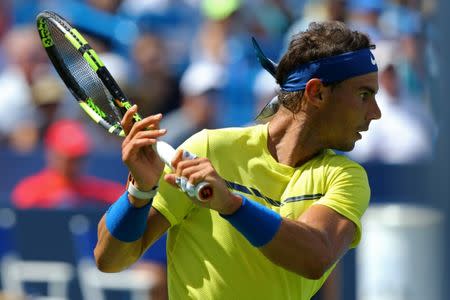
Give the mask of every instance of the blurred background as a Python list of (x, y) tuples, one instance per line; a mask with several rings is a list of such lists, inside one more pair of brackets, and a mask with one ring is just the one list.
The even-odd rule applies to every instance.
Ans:
[(142, 115), (163, 112), (163, 127), (169, 130), (164, 140), (176, 146), (199, 129), (253, 124), (256, 115), (278, 90), (275, 82), (258, 64), (251, 45), (251, 36), (255, 37), (268, 57), (275, 61), (281, 57), (292, 35), (307, 28), (310, 21), (340, 20), (352, 28), (368, 33), (376, 47), (374, 51), (378, 64), (380, 91), (376, 97), (384, 117), (372, 125), (352, 152), (344, 154), (363, 164), (368, 173), (372, 192), (371, 205), (363, 220), (365, 235), (358, 249), (349, 251), (315, 299), (333, 300), (338, 299), (361, 300), (450, 299), (448, 253), (449, 171), (449, 142), (446, 133), (450, 129), (448, 96), (450, 92), (450, 64), (446, 54), (450, 52), (450, 2), (442, 0), (101, 0), (0, 0), (0, 167), (3, 172), (0, 179), (0, 299), (167, 299), (165, 267), (165, 238), (161, 239), (135, 266), (120, 274), (103, 274), (96, 271), (92, 258), (97, 222), (107, 207), (123, 191), (127, 173), (120, 156), (120, 139), (107, 135), (84, 115), (51, 66), (40, 43), (35, 26), (35, 17), (42, 9), (58, 12), (82, 32), (129, 97), (138, 104)]

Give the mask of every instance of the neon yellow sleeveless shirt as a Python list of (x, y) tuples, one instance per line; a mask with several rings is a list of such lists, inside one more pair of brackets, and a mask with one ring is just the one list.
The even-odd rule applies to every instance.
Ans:
[[(169, 294), (170, 299), (303, 299), (309, 299), (316, 293), (328, 276), (332, 268), (319, 280), (307, 279), (273, 264), (258, 249), (254, 247), (231, 225), (215, 211), (196, 206), (181, 192), (161, 180), (159, 192), (153, 203), (153, 207), (166, 217), (171, 224), (168, 236), (167, 247)], [(257, 125), (252, 127), (211, 130), (203, 130), (186, 141), (181, 147), (201, 157), (208, 157), (221, 177), (225, 179), (230, 189), (279, 213), (283, 218), (296, 219), (312, 205), (326, 205), (355, 223), (357, 230), (352, 246), (358, 245), (361, 235), (361, 217), (368, 206), (370, 191), (366, 174), (361, 166), (345, 157), (328, 150), (318, 155), (300, 167), (295, 168), (280, 164), (271, 156), (267, 148), (267, 125)]]

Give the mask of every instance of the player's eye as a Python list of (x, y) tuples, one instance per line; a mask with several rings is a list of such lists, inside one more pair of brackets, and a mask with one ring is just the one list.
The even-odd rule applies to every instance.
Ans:
[(370, 97), (370, 93), (366, 91), (363, 91), (359, 93), (359, 96), (361, 100), (365, 101), (369, 99)]

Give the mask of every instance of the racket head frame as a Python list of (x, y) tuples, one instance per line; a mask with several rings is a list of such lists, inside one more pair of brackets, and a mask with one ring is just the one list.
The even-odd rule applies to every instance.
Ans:
[[(62, 17), (54, 12), (48, 11), (43, 11), (37, 15), (36, 19), (38, 32), (43, 46), (56, 70), (63, 81), (84, 111), (97, 123), (106, 129), (110, 133), (123, 137), (125, 134), (120, 124), (120, 121), (125, 113), (132, 105), (118, 85), (98, 55), (83, 36)], [(116, 109), (112, 109), (116, 115), (116, 123), (105, 121), (105, 114), (101, 108), (97, 106), (93, 100), (87, 95), (67, 68), (56, 46), (49, 28), (49, 22), (59, 30), (84, 60), (101, 81), (104, 87), (111, 95), (114, 99), (110, 99), (110, 106)], [(133, 117), (136, 122), (143, 119), (136, 113)]]
[[(55, 13), (50, 11), (43, 11), (37, 15), (36, 19), (38, 31), (43, 45), (51, 61), (59, 75), (72, 94), (78, 102), (81, 108), (97, 123), (103, 127), (109, 132), (118, 136), (124, 137), (125, 133), (120, 124), (121, 119), (125, 113), (132, 105), (118, 85), (95, 51), (81, 34), (62, 17)], [(116, 113), (117, 121), (114, 125), (105, 120), (104, 113), (95, 103), (83, 90), (66, 66), (57, 49), (51, 33), (48, 27), (48, 21), (52, 23), (81, 55), (90, 67), (95, 73), (114, 99), (109, 99), (111, 106), (118, 110), (112, 110)], [(162, 141), (158, 141), (153, 147), (162, 161), (167, 165), (172, 168), (171, 161), (174, 156), (175, 150), (168, 144)], [(212, 189), (209, 183), (202, 182), (193, 187), (192, 195), (202, 202), (206, 202), (212, 195)], [(140, 121), (142, 118), (136, 113), (133, 117), (134, 121)]]

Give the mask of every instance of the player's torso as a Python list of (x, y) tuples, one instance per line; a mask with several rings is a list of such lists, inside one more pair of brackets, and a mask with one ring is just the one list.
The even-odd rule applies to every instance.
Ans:
[(278, 163), (271, 155), (267, 149), (266, 138), (258, 129), (256, 134), (245, 139), (237, 140), (227, 148), (225, 144), (214, 149), (209, 158), (221, 177), (225, 179), (229, 188), (234, 192), (239, 193), (250, 199), (258, 202), (278, 212), (281, 216), (292, 219), (296, 219), (309, 207), (326, 193), (327, 156), (333, 152), (325, 150), (312, 159), (301, 166), (295, 168)]
[[(241, 234), (216, 212), (202, 208), (195, 208), (181, 226), (175, 227), (173, 232), (180, 240), (169, 255), (176, 259), (192, 263), (191, 271), (194, 270), (198, 280), (193, 280), (184, 288), (180, 285), (178, 289), (179, 294), (188, 293), (189, 298), (214, 299), (308, 299), (321, 284), (324, 279), (315, 281), (306, 279), (273, 264), (257, 249), (252, 246)], [(256, 201), (277, 212), (283, 217), (295, 219), (299, 216), (325, 193), (326, 184), (322, 180), (324, 171), (319, 158), (299, 168), (293, 168), (279, 164), (269, 157), (268, 151), (261, 148), (260, 141), (251, 139), (241, 140), (215, 148), (209, 157), (221, 177), (225, 179), (230, 190), (241, 194), (251, 200)], [(171, 275), (176, 284), (194, 274), (189, 271), (172, 266)], [(176, 289), (171, 292), (176, 297)], [(185, 244), (181, 246), (181, 239)]]

